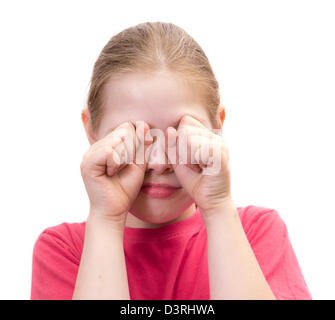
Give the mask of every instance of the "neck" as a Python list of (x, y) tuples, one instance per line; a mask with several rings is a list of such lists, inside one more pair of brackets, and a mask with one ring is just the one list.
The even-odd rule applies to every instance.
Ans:
[(126, 226), (128, 227), (137, 228), (158, 228), (172, 223), (186, 219), (190, 217), (195, 213), (196, 209), (195, 203), (192, 204), (192, 205), (179, 216), (177, 218), (162, 224), (157, 224), (146, 222), (138, 218), (129, 212), (127, 214)]

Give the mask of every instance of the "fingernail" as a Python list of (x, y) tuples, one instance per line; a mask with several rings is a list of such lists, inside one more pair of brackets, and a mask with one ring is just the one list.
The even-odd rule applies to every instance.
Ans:
[(170, 127), (168, 129), (168, 147), (172, 147), (176, 145), (176, 141), (177, 137), (176, 136), (176, 132), (174, 128)]

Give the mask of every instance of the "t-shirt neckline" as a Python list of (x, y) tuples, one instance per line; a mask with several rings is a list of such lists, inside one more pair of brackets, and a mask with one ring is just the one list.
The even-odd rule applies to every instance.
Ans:
[(201, 229), (204, 225), (200, 211), (198, 207), (197, 207), (194, 213), (189, 217), (185, 219), (165, 225), (161, 227), (155, 228), (137, 228), (125, 226), (124, 235), (127, 239), (131, 240), (135, 240), (140, 242), (145, 241), (156, 240), (176, 237), (180, 235), (191, 233), (195, 233)]

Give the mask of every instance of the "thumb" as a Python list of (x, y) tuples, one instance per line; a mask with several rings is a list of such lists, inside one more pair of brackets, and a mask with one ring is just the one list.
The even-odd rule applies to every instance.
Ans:
[(194, 169), (189, 165), (185, 164), (172, 164), (173, 168), (178, 180), (183, 188), (187, 191), (192, 198), (194, 198), (194, 192), (195, 188), (198, 183), (199, 179), (202, 175)]
[[(177, 132), (174, 127), (168, 127), (167, 130), (167, 155), (169, 160), (180, 183), (185, 190), (193, 197), (193, 192), (194, 188), (199, 180), (202, 174), (198, 174), (203, 170), (197, 164), (193, 164), (189, 161), (186, 161), (186, 163), (183, 163), (179, 156), (180, 152), (179, 148), (180, 148)], [(187, 160), (190, 160), (187, 154)]]

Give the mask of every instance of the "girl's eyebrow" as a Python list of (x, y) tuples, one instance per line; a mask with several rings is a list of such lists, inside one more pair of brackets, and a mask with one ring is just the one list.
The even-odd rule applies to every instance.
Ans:
[[(206, 121), (203, 119), (192, 114), (190, 114), (188, 115), (194, 118), (200, 122), (206, 127), (207, 125), (206, 126)], [(174, 128), (177, 130), (181, 119), (184, 115), (183, 115), (172, 125), (170, 126)], [(110, 128), (106, 131), (105, 135), (109, 134), (110, 132), (114, 130), (117, 126), (115, 126)], [(152, 126), (149, 124), (148, 122), (149, 126)]]

